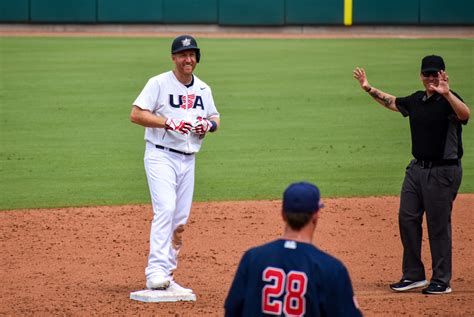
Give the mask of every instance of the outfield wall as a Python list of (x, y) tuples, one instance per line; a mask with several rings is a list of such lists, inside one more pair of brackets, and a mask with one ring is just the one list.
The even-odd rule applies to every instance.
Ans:
[(226, 26), (269, 26), (314, 25), (474, 25), (474, 0), (400, 0), (394, 1), (380, 0), (213, 0), (61, 0), (0, 0), (0, 23), (97, 23), (101, 24), (114, 23), (193, 24), (210, 24)]

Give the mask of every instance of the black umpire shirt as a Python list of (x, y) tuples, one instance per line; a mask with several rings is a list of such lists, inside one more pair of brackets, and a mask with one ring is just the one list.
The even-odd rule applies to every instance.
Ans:
[[(416, 159), (430, 161), (435, 161), (445, 159), (461, 159), (463, 154), (462, 141), (462, 128), (461, 124), (467, 124), (467, 120), (460, 121), (448, 101), (441, 95), (435, 92), (429, 99), (424, 91), (418, 91), (407, 97), (396, 98), (396, 106), (404, 117), (409, 116), (412, 142), (412, 154)], [(461, 100), (462, 100), (455, 92), (450, 91)]]

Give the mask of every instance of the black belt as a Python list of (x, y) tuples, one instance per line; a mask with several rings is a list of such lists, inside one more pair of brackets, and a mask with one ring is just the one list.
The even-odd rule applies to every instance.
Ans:
[(168, 150), (168, 151), (184, 155), (192, 155), (195, 153), (187, 153), (183, 152), (170, 148), (164, 147), (160, 145), (155, 145), (156, 148), (164, 150)]
[(438, 166), (442, 166), (459, 165), (459, 159), (447, 159), (432, 161), (420, 160), (416, 159), (414, 163), (418, 165), (422, 168), (429, 168)]

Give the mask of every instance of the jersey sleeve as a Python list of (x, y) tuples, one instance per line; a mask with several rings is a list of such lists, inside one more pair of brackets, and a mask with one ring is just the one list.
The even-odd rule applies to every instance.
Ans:
[(461, 97), (455, 92), (451, 90), (450, 90), (455, 96), (463, 102), (465, 101), (462, 99), (462, 97)]
[(327, 295), (327, 304), (324, 310), (325, 310), (327, 316), (352, 316), (356, 317), (358, 316), (363, 316), (357, 306), (349, 274), (346, 268), (341, 264), (337, 271), (335, 269), (332, 283)]
[(209, 87), (208, 93), (209, 95), (209, 99), (210, 103), (208, 109), (207, 118), (217, 117), (218, 119), (220, 116), (220, 115), (216, 108), (212, 93), (212, 91)]
[(243, 312), (244, 302), (246, 290), (247, 285), (246, 284), (248, 272), (249, 254), (250, 253), (246, 252), (243, 257), (239, 265), (230, 289), (224, 306), (225, 310), (225, 317), (235, 317), (242, 316)]
[[(454, 115), (455, 119), (461, 123), (462, 125), (466, 125), (467, 124), (469, 119), (463, 120), (462, 121), (458, 119), (456, 115)], [(450, 90), (457, 98), (463, 102), (465, 101), (455, 92), (451, 90)]]
[(406, 117), (409, 115), (412, 103), (413, 97), (415, 95), (409, 95), (411, 96), (401, 97), (397, 97), (395, 101), (395, 104), (397, 108), (404, 117)]
[(139, 95), (136, 99), (133, 104), (144, 110), (148, 110), (152, 112), (154, 111), (157, 105), (157, 102), (160, 91), (159, 82), (153, 78), (150, 78), (147, 83)]

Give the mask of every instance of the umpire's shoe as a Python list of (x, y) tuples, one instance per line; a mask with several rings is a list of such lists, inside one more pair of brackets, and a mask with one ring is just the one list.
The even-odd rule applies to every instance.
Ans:
[(404, 279), (403, 279), (396, 283), (390, 284), (390, 287), (393, 291), (402, 292), (417, 288), (423, 287), (427, 285), (429, 281), (425, 280), (415, 281)]
[(424, 288), (422, 291), (423, 294), (447, 294), (452, 292), (452, 288), (448, 286), (443, 285), (434, 283), (430, 283), (428, 287)]

